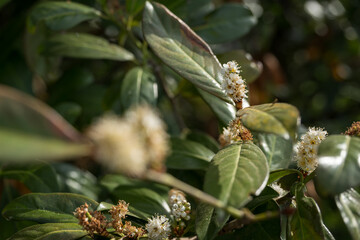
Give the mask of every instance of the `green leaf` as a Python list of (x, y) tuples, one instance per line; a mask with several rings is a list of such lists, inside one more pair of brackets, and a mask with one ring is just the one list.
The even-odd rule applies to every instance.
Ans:
[(33, 192), (44, 192), (42, 193), (59, 192), (59, 187), (57, 177), (54, 168), (47, 164), (38, 164), (30, 166), (23, 168), (19, 167), (15, 168), (6, 168), (0, 172), (0, 176), (5, 178), (18, 180), (23, 183)]
[(223, 125), (227, 126), (229, 122), (236, 118), (236, 109), (234, 105), (224, 101), (221, 99), (212, 95), (209, 93), (199, 88), (197, 88), (198, 91), (200, 95), (203, 99), (209, 106)]
[(68, 193), (31, 193), (22, 196), (9, 203), (2, 211), (3, 216), (9, 220), (25, 220), (34, 221), (40, 223), (77, 223), (78, 219), (73, 214), (76, 208), (86, 203), (89, 205), (89, 210), (92, 211), (98, 207), (98, 203), (91, 199), (81, 195)]
[(11, 1), (12, 0), (0, 0), (0, 9), (5, 6), (5, 5)]
[(229, 61), (235, 60), (239, 65), (241, 70), (240, 74), (247, 84), (251, 83), (259, 77), (262, 71), (262, 66), (261, 62), (254, 61), (251, 55), (243, 50), (235, 50), (219, 55), (218, 56), (220, 62), (225, 63)]
[(160, 215), (169, 215), (170, 211), (170, 207), (167, 203), (167, 199), (161, 196), (156, 192), (152, 190), (145, 187), (124, 186), (120, 186), (113, 191), (112, 195), (112, 199), (114, 203), (120, 199), (126, 201), (129, 205), (129, 210), (138, 216), (145, 220), (150, 217), (156, 213)]
[(251, 142), (233, 144), (219, 151), (214, 157), (206, 173), (205, 177), (204, 190), (208, 193), (224, 202), (235, 207), (241, 207), (249, 201), (252, 194), (257, 195), (265, 188), (269, 175), (269, 170), (266, 158), (259, 148)]
[(171, 138), (171, 154), (167, 157), (166, 164), (167, 168), (180, 169), (205, 169), (209, 164), (209, 163), (215, 154), (210, 150), (201, 144), (192, 141), (175, 138)]
[(88, 171), (78, 168), (70, 164), (64, 163), (54, 163), (52, 166), (54, 167), (58, 177), (62, 192), (67, 192), (80, 194), (88, 197), (92, 199), (97, 200), (100, 189), (97, 183), (97, 178), (93, 174)]
[(181, 20), (161, 4), (155, 3), (147, 2), (144, 10), (143, 23), (143, 30), (145, 38), (156, 55), (166, 64), (181, 76), (190, 81), (197, 87), (228, 102), (233, 102), (223, 91), (220, 84), (222, 80), (221, 67), (217, 59), (207, 44), (197, 35)]
[(6, 161), (12, 163), (39, 160), (54, 160), (70, 158), (89, 155), (91, 151), (90, 147), (84, 144), (78, 143), (82, 138), (80, 134), (54, 111), (43, 103), (29, 96), (15, 90), (11, 88), (0, 85), (0, 161)]
[(86, 231), (82, 230), (82, 228), (79, 224), (75, 223), (47, 223), (45, 224), (40, 224), (31, 226), (24, 229), (14, 234), (9, 240), (24, 240), (28, 239), (37, 240), (54, 240), (52, 239), (61, 240), (74, 240), (87, 235)]
[(228, 4), (224, 4), (208, 16), (204, 25), (198, 26), (194, 28), (197, 33), (207, 42), (211, 44), (215, 44), (227, 42), (237, 39), (245, 35), (256, 24), (257, 20), (252, 14), (250, 10), (242, 4), (232, 3)]
[(324, 239), (323, 224), (321, 216), (320, 210), (315, 201), (311, 198), (304, 195), (305, 185), (300, 183), (295, 186), (295, 197), (296, 201), (297, 209), (290, 222), (291, 232), (291, 239), (298, 240), (298, 239), (303, 240), (313, 239), (314, 240), (320, 239)]
[(317, 176), (315, 179), (317, 186), (321, 192), (336, 194), (340, 193), (352, 187), (356, 187), (360, 184), (360, 180), (359, 176), (360, 172), (360, 138), (343, 135), (333, 135), (325, 139), (320, 145), (318, 151), (318, 157), (319, 165), (317, 171)]
[(253, 210), (257, 207), (266, 203), (279, 196), (279, 194), (274, 190), (270, 187), (267, 186), (261, 193), (260, 195), (256, 197), (247, 204), (246, 207), (247, 208), (252, 211)]
[(277, 135), (271, 134), (264, 134), (260, 133), (258, 134), (254, 134), (255, 139), (254, 141), (260, 148), (263, 152), (267, 158), (269, 166), (271, 171), (287, 168), (292, 160), (293, 144), (290, 139), (285, 139)]
[(65, 30), (71, 28), (84, 21), (96, 18), (101, 16), (101, 13), (95, 9), (78, 3), (70, 2), (61, 2), (43, 2), (34, 7), (35, 8), (31, 11), (27, 21), (30, 31), (34, 29), (38, 23), (43, 22), (52, 30), (56, 31), (61, 30)]
[(197, 142), (203, 145), (209, 149), (214, 152), (218, 152), (220, 148), (220, 147), (218, 143), (214, 138), (207, 134), (203, 132), (199, 131), (191, 131), (187, 133), (186, 138), (187, 139), (192, 141)]
[(123, 48), (115, 44), (111, 44), (103, 38), (83, 33), (65, 33), (56, 35), (50, 38), (44, 45), (43, 53), (47, 55), (56, 56), (72, 57), (76, 58), (99, 59), (105, 59), (123, 61), (128, 61), (134, 59), (134, 55), (130, 52)]
[(262, 133), (270, 133), (282, 136), (283, 138), (288, 139), (290, 138), (294, 140), (296, 136), (297, 129), (299, 124), (299, 112), (296, 107), (289, 104), (283, 103), (274, 103), (268, 104), (257, 105), (242, 109), (237, 112), (237, 115), (241, 117), (241, 120), (245, 127), (252, 131)]
[(360, 238), (360, 207), (359, 209), (360, 203), (360, 194), (353, 189), (350, 189), (336, 196), (335, 199), (336, 203), (344, 222), (348, 229), (351, 235), (354, 240), (359, 240)]
[(146, 0), (126, 0), (126, 7), (127, 13), (133, 16), (137, 15), (144, 7)]
[(269, 177), (267, 185), (268, 184), (270, 184), (286, 176), (294, 174), (297, 174), (302, 180), (303, 176), (301, 172), (295, 169), (284, 169), (282, 170), (276, 170), (271, 172)]
[(121, 102), (124, 109), (128, 108), (133, 105), (143, 104), (146, 103), (152, 105), (156, 105), (157, 100), (158, 96), (158, 86), (155, 77), (152, 73), (147, 70), (140, 67), (135, 67), (128, 72), (125, 77), (122, 83), (121, 92)]

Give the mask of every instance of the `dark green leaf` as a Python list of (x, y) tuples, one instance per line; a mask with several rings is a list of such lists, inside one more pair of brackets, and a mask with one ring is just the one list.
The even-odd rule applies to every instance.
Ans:
[(214, 152), (218, 152), (220, 148), (218, 142), (213, 138), (209, 135), (205, 133), (198, 131), (191, 131), (186, 135), (186, 139), (200, 143), (209, 149)]
[(241, 70), (241, 74), (240, 74), (246, 82), (248, 84), (252, 82), (258, 78), (262, 71), (262, 66), (261, 62), (257, 62), (253, 60), (251, 55), (242, 50), (235, 50), (219, 55), (218, 57), (220, 61), (220, 62), (225, 63), (229, 61), (235, 60), (239, 65)]
[(267, 158), (270, 169), (272, 171), (280, 169), (286, 169), (289, 165), (292, 160), (293, 145), (291, 140), (283, 138), (277, 135), (271, 134), (264, 134), (260, 133), (258, 134), (254, 134), (256, 141), (254, 141), (260, 148), (266, 156)]
[(59, 34), (52, 37), (45, 43), (43, 51), (44, 54), (54, 56), (59, 56), (79, 58), (96, 59), (105, 59), (123, 61), (128, 61), (134, 59), (134, 55), (130, 52), (123, 48), (115, 44), (111, 44), (104, 39), (96, 36), (83, 33), (66, 33), (62, 34)]
[(296, 174), (302, 179), (302, 175), (301, 172), (295, 169), (286, 169), (282, 170), (278, 170), (274, 171), (271, 172), (269, 177), (268, 184), (272, 184), (271, 183), (280, 179), (284, 177), (289, 175)]
[(171, 138), (171, 155), (167, 157), (166, 164), (167, 168), (182, 169), (205, 169), (209, 164), (209, 163), (215, 154), (210, 150), (201, 144), (192, 141), (175, 138)]
[(200, 203), (196, 210), (196, 222), (195, 224), (197, 236), (199, 240), (210, 240), (216, 237), (216, 236), (220, 230), (221, 230), (225, 223), (228, 218), (228, 217), (224, 220), (219, 222), (216, 216), (216, 211), (214, 211), (214, 207), (211, 206), (204, 203)]
[(59, 191), (59, 187), (56, 175), (54, 168), (47, 164), (38, 164), (30, 166), (23, 168), (19, 167), (15, 168), (10, 168), (0, 171), (0, 176), (5, 178), (14, 179), (18, 180), (23, 183), (33, 192), (40, 192), (44, 193), (57, 192)]
[(98, 207), (98, 203), (95, 201), (82, 195), (66, 193), (29, 193), (31, 194), (24, 195), (10, 202), (2, 211), (3, 216), (10, 220), (25, 220), (34, 221), (40, 223), (55, 223), (59, 222), (64, 223), (78, 223), (77, 218), (73, 214), (76, 208), (86, 203), (90, 206), (90, 211), (94, 210)]
[(353, 189), (349, 189), (335, 197), (336, 203), (344, 222), (346, 225), (351, 235), (354, 240), (359, 240), (360, 238), (360, 207), (359, 209), (360, 203), (360, 194)]
[(209, 106), (223, 125), (227, 126), (229, 122), (236, 118), (236, 109), (234, 105), (224, 101), (222, 99), (218, 98), (203, 90), (199, 88), (197, 88), (198, 91), (200, 95), (203, 99)]
[(85, 170), (80, 169), (70, 164), (62, 163), (54, 163), (53, 166), (58, 174), (59, 182), (62, 191), (65, 192), (75, 193), (83, 195), (95, 200), (97, 200), (100, 190), (97, 184), (97, 180), (95, 176), (91, 173)]
[(70, 2), (56, 2), (43, 2), (37, 5), (30, 13), (28, 17), (28, 25), (31, 31), (39, 22), (45, 22), (46, 26), (55, 31), (60, 30), (65, 30), (71, 28), (84, 21), (96, 18), (102, 15), (101, 13), (95, 9), (89, 7), (78, 3)]
[(224, 4), (207, 17), (205, 24), (194, 28), (199, 35), (204, 38), (207, 43), (214, 44), (221, 43), (231, 41), (241, 37), (247, 33), (255, 25), (257, 21), (248, 8), (241, 4), (232, 3), (230, 4)]
[(145, 38), (154, 52), (169, 66), (186, 79), (190, 81), (198, 87), (228, 102), (232, 102), (230, 98), (224, 93), (220, 85), (222, 80), (221, 67), (218, 61), (207, 44), (197, 35), (182, 21), (161, 4), (147, 2), (145, 7), (143, 19), (143, 29)]
[(167, 199), (161, 196), (156, 192), (152, 190), (145, 187), (124, 186), (120, 186), (114, 190), (112, 194), (112, 198), (113, 202), (117, 202), (120, 199), (126, 201), (129, 205), (129, 210), (138, 216), (145, 220), (150, 217), (156, 213), (163, 215), (169, 215), (170, 211), (170, 207), (167, 203)]
[(0, 0), (0, 9), (4, 6), (12, 0)]
[(278, 197), (279, 195), (277, 192), (270, 187), (267, 186), (261, 193), (260, 195), (256, 197), (247, 204), (246, 207), (247, 208), (251, 210), (252, 210), (259, 206), (268, 202), (274, 198)]
[(26, 161), (43, 160), (55, 160), (88, 155), (91, 149), (88, 145), (77, 143), (73, 143), (81, 140), (80, 134), (54, 111), (43, 103), (31, 97), (8, 87), (0, 86), (0, 161), (22, 162)]
[(290, 222), (291, 232), (291, 239), (298, 240), (298, 239), (303, 240), (313, 239), (314, 240), (320, 239), (324, 239), (323, 226), (320, 210), (315, 201), (311, 198), (304, 195), (305, 185), (300, 183), (295, 186), (295, 197), (296, 201), (297, 209)]
[(269, 170), (266, 158), (259, 148), (251, 142), (233, 144), (219, 151), (214, 157), (206, 173), (204, 187), (205, 192), (206, 192), (221, 200), (226, 204), (236, 207), (241, 207), (252, 198), (249, 196), (252, 194), (258, 195), (265, 188), (269, 175)]
[(18, 232), (12, 236), (9, 240), (48, 240), (54, 240), (52, 239), (61, 240), (74, 240), (87, 235), (86, 231), (82, 230), (82, 228), (79, 224), (75, 223), (48, 223), (44, 224), (40, 224), (31, 226), (24, 229)]
[(248, 129), (255, 132), (264, 133), (270, 133), (279, 135), (287, 139), (295, 139), (298, 126), (299, 122), (299, 112), (296, 107), (285, 103), (274, 103), (272, 104), (265, 104), (252, 106), (238, 111), (237, 115), (241, 117), (241, 121)]
[(126, 7), (127, 13), (133, 16), (134, 16), (140, 12), (144, 7), (146, 0), (126, 0)]
[(125, 77), (122, 83), (121, 92), (121, 101), (122, 105), (125, 109), (133, 105), (143, 104), (146, 103), (152, 105), (156, 105), (157, 100), (158, 96), (158, 86), (156, 82), (155, 76), (150, 72), (145, 69), (139, 67), (135, 67), (128, 72)]
[(360, 185), (360, 180), (359, 176), (360, 172), (360, 138), (343, 135), (333, 135), (324, 140), (320, 145), (318, 151), (318, 157), (319, 165), (317, 171), (316, 183), (320, 191), (335, 194), (340, 193), (350, 188)]

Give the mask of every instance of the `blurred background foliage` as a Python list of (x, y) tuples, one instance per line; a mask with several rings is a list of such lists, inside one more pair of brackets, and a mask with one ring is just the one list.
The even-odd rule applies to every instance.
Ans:
[[(360, 44), (359, 40), (360, 22), (360, 2), (355, 0), (298, 1), (290, 0), (267, 1), (263, 0), (227, 1), (192, 0), (159, 0), (190, 26), (208, 43), (223, 63), (230, 58), (246, 60), (251, 57), (244, 52), (250, 53), (255, 61), (244, 73), (262, 70), (260, 76), (249, 84), (249, 99), (251, 105), (278, 101), (293, 104), (300, 110), (303, 125), (325, 127), (331, 134), (343, 132), (352, 122), (360, 119), (360, 81)], [(33, 6), (42, 1), (0, 0), (0, 83), (11, 86), (36, 97), (50, 105), (78, 129), (84, 130), (94, 118), (109, 110), (121, 114), (127, 106), (121, 96), (121, 88), (128, 70), (136, 66), (131, 62), (120, 62), (108, 60), (73, 58), (57, 56), (42, 42), (55, 34), (49, 27), (41, 24), (35, 28), (27, 18)], [(209, 108), (199, 96), (198, 89), (168, 69), (171, 74), (168, 78), (169, 90), (159, 84), (158, 100), (157, 105), (166, 121), (170, 132), (175, 135), (180, 133), (175, 114), (166, 95), (172, 95), (187, 127), (204, 131), (215, 137), (218, 135), (218, 121)], [(113, 43), (117, 43), (129, 50), (140, 60), (141, 54), (131, 41), (127, 41), (127, 33), (113, 21), (95, 19), (77, 25), (69, 31), (76, 33), (83, 32), (103, 37)], [(130, 10), (133, 16), (128, 27), (132, 30), (136, 38), (142, 39), (140, 25), (142, 8), (123, 9), (125, 0), (80, 0), (71, 2), (77, 2), (100, 9), (102, 4), (107, 4), (108, 11), (112, 11), (119, 22), (127, 18), (125, 12)], [(336, 238), (349, 239), (346, 229), (336, 208), (335, 202), (331, 200), (319, 202), (325, 222)], [(246, 19), (248, 28), (244, 29), (235, 17), (240, 12)], [(230, 24), (220, 29), (211, 28), (212, 23), (223, 21)], [(94, 169), (79, 161), (77, 165), (98, 174)], [(236, 3), (242, 3), (251, 10), (237, 8)], [(69, 184), (64, 191), (72, 188)]]

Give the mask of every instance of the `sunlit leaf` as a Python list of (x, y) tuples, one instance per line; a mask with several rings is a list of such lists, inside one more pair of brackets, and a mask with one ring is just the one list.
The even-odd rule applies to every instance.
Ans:
[(319, 165), (317, 169), (317, 177), (315, 178), (317, 186), (321, 192), (335, 194), (340, 193), (350, 188), (360, 185), (360, 180), (359, 176), (360, 172), (360, 138), (343, 135), (333, 135), (325, 139), (320, 145), (318, 151), (318, 157)]

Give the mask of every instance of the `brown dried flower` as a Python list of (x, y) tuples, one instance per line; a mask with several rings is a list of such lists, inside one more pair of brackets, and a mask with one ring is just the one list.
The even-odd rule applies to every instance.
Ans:
[(102, 236), (108, 236), (109, 234), (106, 229), (108, 224), (104, 215), (97, 211), (91, 212), (89, 212), (89, 207), (87, 203), (83, 204), (85, 205), (82, 205), (75, 210), (74, 214), (79, 220), (79, 225), (81, 225), (82, 226), (84, 230), (88, 232), (90, 236), (94, 237), (94, 233), (96, 233)]
[(355, 136), (360, 137), (360, 121), (356, 121), (358, 122), (353, 122), (353, 123), (347, 130), (344, 134), (347, 135), (351, 136)]
[(237, 118), (230, 122), (228, 127), (223, 129), (223, 133), (219, 136), (219, 141), (222, 147), (238, 141), (252, 141), (253, 137), (250, 131), (242, 125), (240, 118), (241, 117), (237, 117)]

